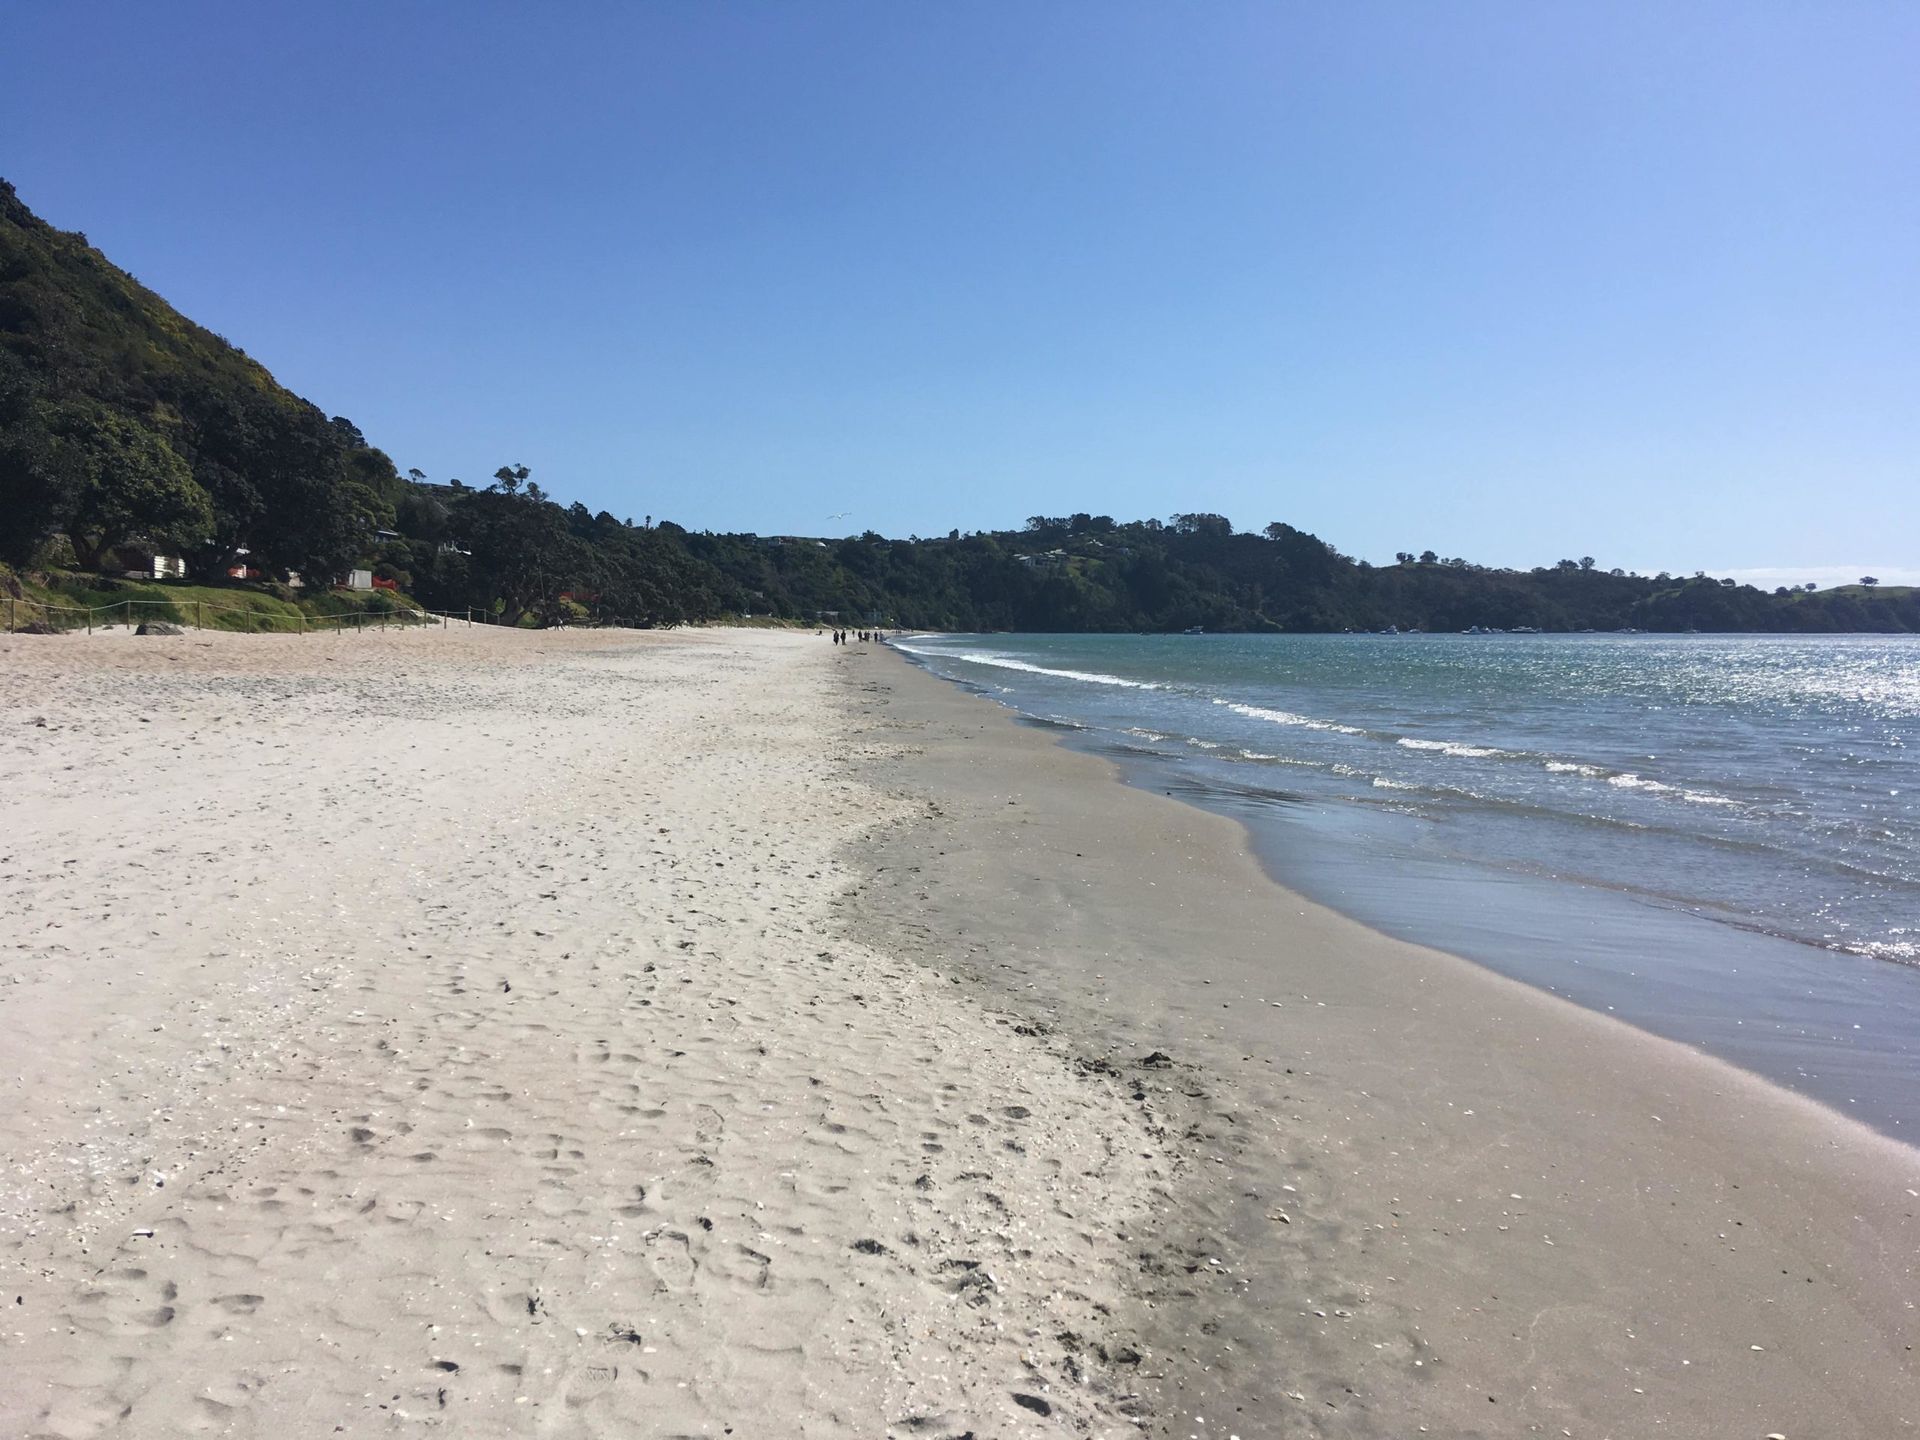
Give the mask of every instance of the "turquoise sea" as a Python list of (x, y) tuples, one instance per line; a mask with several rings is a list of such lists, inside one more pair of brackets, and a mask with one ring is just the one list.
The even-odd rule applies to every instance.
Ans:
[(1210, 636), (991, 636), (906, 636), (895, 646), (935, 673), (965, 684), (1119, 762), (1129, 779), (1242, 818), (1276, 878), (1394, 934), (1446, 948), (1656, 1031), (1709, 1049), (1895, 1134), (1920, 1134), (1920, 638), (1590, 635)]

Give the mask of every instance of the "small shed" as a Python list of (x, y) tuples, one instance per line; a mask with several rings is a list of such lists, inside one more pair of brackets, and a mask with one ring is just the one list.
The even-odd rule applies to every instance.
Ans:
[(181, 579), (185, 577), (187, 568), (184, 559), (141, 544), (130, 544), (116, 547), (107, 558), (109, 565), (125, 578), (150, 580)]

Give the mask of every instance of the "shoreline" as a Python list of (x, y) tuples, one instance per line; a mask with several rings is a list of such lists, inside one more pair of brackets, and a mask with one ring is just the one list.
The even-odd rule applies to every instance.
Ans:
[[(1920, 1144), (1920, 971), (1899, 959), (1811, 939), (1665, 884), (1658, 853), (1619, 855), (1603, 866), (1567, 857), (1550, 863), (1551, 843), (1536, 856), (1476, 846), (1474, 830), (1441, 813), (1402, 814), (1397, 804), (1300, 787), (1258, 765), (1218, 764), (1216, 741), (1156, 733), (1156, 727), (1184, 728), (1179, 717), (1142, 716), (1137, 729), (1107, 704), (1077, 710), (1070, 701), (988, 686), (944, 662), (948, 652), (908, 642), (897, 647), (918, 667), (993, 700), (1026, 724), (1056, 728), (1067, 747), (1112, 761), (1130, 786), (1182, 799), (1241, 824), (1256, 855), (1276, 882), (1387, 935), (1449, 953), (1715, 1056), (1910, 1144)], [(1242, 753), (1249, 760), (1295, 760)]]
[[(1512, 874), (1469, 859), (1419, 857), (1384, 825), (1372, 833), (1392, 846), (1385, 862), (1347, 834), (1335, 836), (1324, 824), (1259, 825), (1258, 802), (1177, 773), (1155, 776), (1161, 761), (1119, 753), (1070, 730), (1059, 742), (1112, 762), (1123, 784), (1167, 794), (1235, 822), (1272, 881), (1378, 933), (1446, 953), (1722, 1061), (1876, 1132), (1920, 1149), (1920, 1055), (1902, 1035), (1920, 1036), (1920, 972), (1907, 962), (1828, 947), (1699, 915), (1666, 901), (1648, 905), (1630, 891), (1544, 873)], [(1449, 893), (1463, 879), (1487, 898), (1495, 918)], [(1663, 956), (1658, 979), (1649, 978), (1638, 962), (1646, 952)]]
[(1256, 860), (1240, 822), (1125, 785), (1112, 761), (1085, 753), (896, 655), (865, 665), (877, 732), (916, 749), (885, 777), (939, 812), (871, 853), (877, 890), (914, 888), (878, 926), (947, 939), (945, 960), (1033, 1010), (1063, 1043), (1118, 1058), (1167, 1051), (1195, 1093), (1176, 1106), (1190, 1162), (1177, 1222), (1213, 1280), (1171, 1298), (1149, 1276), (1142, 1292), (1194, 1359), (1165, 1382), (1168, 1410), (1209, 1415), (1275, 1405), (1312, 1434), (1394, 1434), (1415, 1415), (1435, 1433), (1712, 1434), (1895, 1434), (1920, 1424), (1920, 1387), (1910, 1337), (1920, 1157), (1899, 1142), (1725, 1063), (1459, 958), (1390, 938), (1286, 890)]

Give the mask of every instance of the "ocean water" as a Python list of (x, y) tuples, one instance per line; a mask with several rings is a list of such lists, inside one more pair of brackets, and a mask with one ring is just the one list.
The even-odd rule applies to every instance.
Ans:
[(1658, 1032), (1707, 1048), (1893, 1133), (1920, 1139), (1920, 638), (1688, 636), (993, 636), (911, 636), (895, 643), (915, 661), (1119, 761), (1129, 779), (1240, 817), (1277, 878), (1389, 932), (1452, 950)]

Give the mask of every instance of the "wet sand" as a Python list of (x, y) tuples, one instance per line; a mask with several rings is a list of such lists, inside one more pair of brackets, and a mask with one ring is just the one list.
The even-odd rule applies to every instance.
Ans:
[(1915, 1363), (1920, 1153), (1677, 1043), (1653, 1037), (1453, 957), (1382, 936), (1273, 884), (1232, 821), (1120, 784), (1113, 767), (898, 659), (876, 653), (854, 684), (870, 737), (903, 748), (883, 775), (923, 807), (922, 819), (869, 850), (875, 881), (862, 909), (876, 944), (914, 944), (994, 997), (1011, 996), (1060, 1051), (1127, 1076), (1140, 1114), (1178, 1146), (1178, 1171), (1134, 1264), (1154, 1360), (1147, 1367), (1157, 1410), (1173, 1435), (1897, 1436), (1920, 1428), (1920, 1370)]

